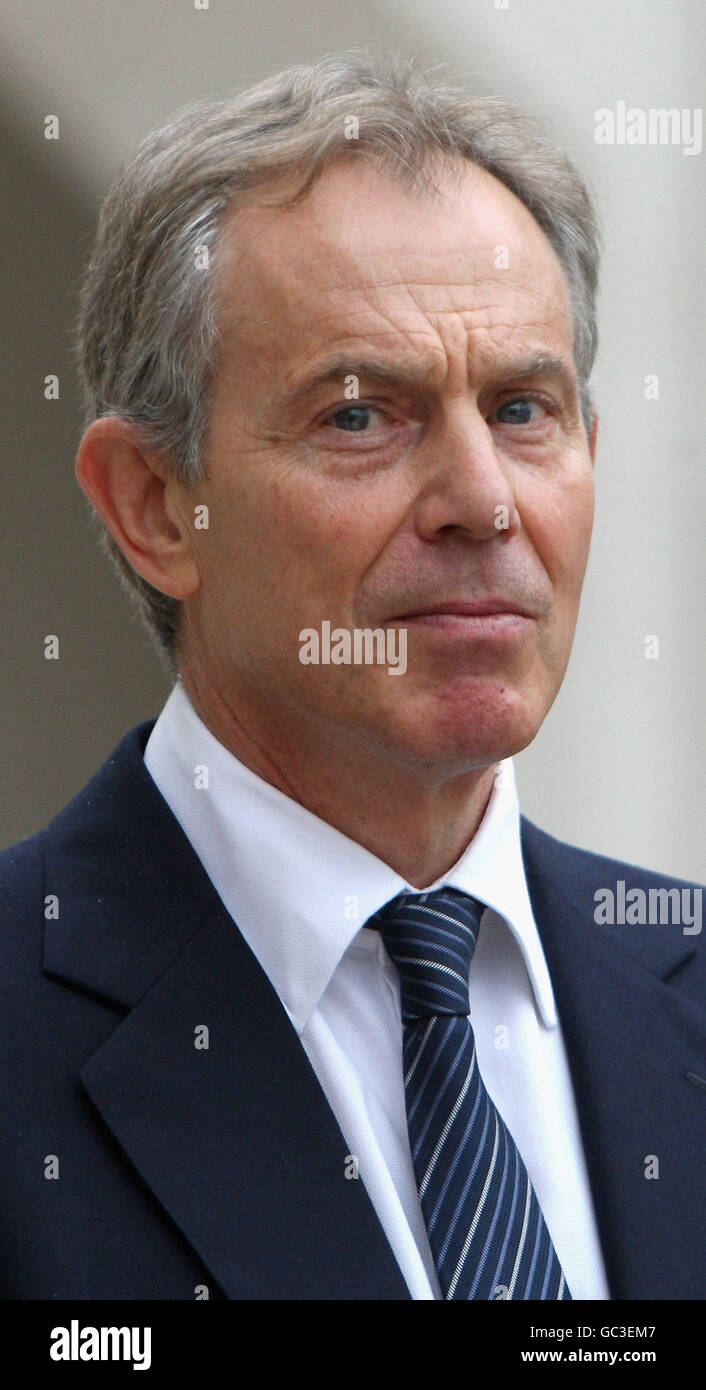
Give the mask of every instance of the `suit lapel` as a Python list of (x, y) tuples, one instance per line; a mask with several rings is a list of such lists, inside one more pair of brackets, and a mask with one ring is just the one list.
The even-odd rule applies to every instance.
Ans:
[[(358, 1299), (406, 1297), (405, 1287), (361, 1182), (346, 1179), (346, 1146), (310, 1064), (278, 999), (228, 914), (215, 910), (170, 966), (81, 1072), (84, 1085), (129, 1158), (231, 1299)], [(195, 1037), (207, 1027), (208, 1048), (196, 1048)]]
[(142, 753), (151, 724), (132, 731), (82, 795), (49, 827), (45, 892), (56, 893), (66, 910), (46, 931), (45, 968), (50, 974), (122, 1003), (130, 1012), (81, 1070), (82, 1084), (131, 1162), (229, 1299), (409, 1299), (409, 1293), (361, 1180), (346, 1179), (346, 1145), (313, 1069), (273, 988), (215, 892), (192, 849), (144, 767)]
[[(595, 925), (593, 891), (610, 885), (605, 862), (578, 855), (523, 821), (523, 848), (531, 898), (553, 982), (572, 1078), (611, 1297), (618, 1299), (703, 1298), (706, 1294), (706, 1231), (704, 1227), (704, 1192), (706, 1140), (706, 1090), (688, 1079), (689, 1071), (706, 1079), (706, 1010), (682, 989), (695, 957), (694, 939), (682, 935), (678, 928), (662, 926), (603, 927)], [(587, 875), (579, 859), (600, 865), (603, 877)], [(636, 869), (635, 887), (648, 875)]]

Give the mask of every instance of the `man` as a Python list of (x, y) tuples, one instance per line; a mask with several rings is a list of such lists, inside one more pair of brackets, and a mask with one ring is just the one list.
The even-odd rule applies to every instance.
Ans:
[[(706, 983), (696, 888), (562, 845), (520, 817), (511, 758), (535, 737), (566, 671), (590, 540), (597, 422), (588, 383), (595, 350), (596, 228), (590, 201), (572, 164), (514, 110), (428, 83), (410, 67), (356, 53), (280, 74), (234, 100), (196, 106), (146, 139), (106, 199), (83, 294), (80, 333), (88, 416), (76, 470), (177, 679), (161, 717), (128, 733), (101, 771), (44, 832), (3, 855), (4, 1123), (3, 1290), (8, 1298), (527, 1299), (702, 1298), (706, 1293), (702, 1151), (706, 1137)], [(622, 883), (634, 912), (607, 913)], [(637, 926), (640, 902), (660, 910)]]

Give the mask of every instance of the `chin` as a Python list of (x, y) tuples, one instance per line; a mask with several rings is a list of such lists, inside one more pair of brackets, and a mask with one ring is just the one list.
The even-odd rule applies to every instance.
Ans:
[(388, 732), (401, 757), (428, 767), (456, 766), (459, 770), (486, 767), (523, 750), (535, 738), (550, 704), (501, 685), (491, 686), (453, 694), (444, 698), (437, 696), (409, 709), (406, 718), (400, 719), (401, 710)]

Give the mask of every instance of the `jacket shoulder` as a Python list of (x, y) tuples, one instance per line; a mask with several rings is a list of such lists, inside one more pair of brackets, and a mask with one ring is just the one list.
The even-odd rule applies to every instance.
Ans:
[(33, 924), (40, 931), (44, 925), (45, 866), (48, 853), (69, 864), (90, 844), (99, 825), (106, 829), (106, 853), (110, 847), (110, 827), (114, 822), (115, 807), (125, 787), (133, 788), (135, 764), (142, 770), (142, 751), (155, 721), (147, 721), (128, 732), (99, 769), (76, 795), (55, 815), (46, 827), (0, 852), (0, 955), (7, 956), (19, 934), (25, 941)]
[(44, 874), (44, 850), (46, 830), (43, 830), (0, 852), (0, 922), (3, 928), (15, 918), (18, 912), (24, 912), (30, 907), (35, 910), (39, 902)]
[(609, 939), (694, 998), (706, 1005), (706, 935), (703, 931), (703, 885), (660, 873), (638, 865), (585, 850), (554, 838), (521, 817), (521, 838), (527, 881), (537, 922), (563, 924), (567, 910), (577, 913), (587, 930), (602, 932)]
[(704, 886), (694, 881), (679, 878), (635, 864), (578, 847), (554, 837), (521, 815), (521, 834), (523, 850), (527, 869), (534, 874), (551, 872), (564, 887), (575, 891), (578, 886), (606, 886), (621, 879), (631, 886), (645, 889), (661, 887), (704, 891)]

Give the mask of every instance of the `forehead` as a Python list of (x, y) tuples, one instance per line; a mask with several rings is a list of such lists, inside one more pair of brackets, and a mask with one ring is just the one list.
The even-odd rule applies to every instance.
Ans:
[(551, 244), (524, 204), (494, 177), (466, 160), (442, 163), (434, 171), (435, 194), (408, 188), (367, 160), (351, 155), (325, 170), (305, 199), (293, 208), (268, 207), (254, 200), (227, 217), (220, 240), (219, 269), (222, 308), (220, 324), (224, 356), (247, 348), (287, 362), (290, 371), (317, 352), (336, 346), (360, 346), (363, 341), (384, 348), (428, 342), (431, 351), (448, 337), (467, 340), (469, 354), (493, 354), (520, 337), (525, 347), (535, 342), (571, 353), (571, 305), (565, 277)]

